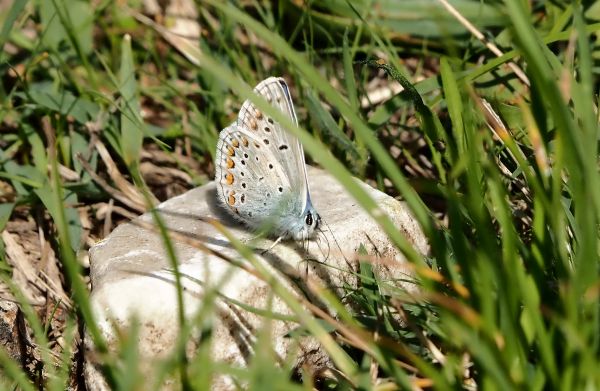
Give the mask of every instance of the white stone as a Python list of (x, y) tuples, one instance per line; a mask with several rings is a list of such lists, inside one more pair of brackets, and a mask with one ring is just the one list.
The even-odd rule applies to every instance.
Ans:
[[(153, 222), (151, 214), (147, 213), (132, 222), (118, 227), (103, 241), (90, 250), (91, 301), (98, 324), (110, 345), (114, 343), (117, 337), (134, 317), (140, 324), (139, 349), (144, 360), (142, 369), (148, 373), (148, 381), (152, 383), (151, 364), (170, 353), (178, 334), (177, 303), (170, 263), (164, 251), (162, 237), (147, 225)], [(377, 254), (386, 260), (375, 268), (385, 276), (404, 279), (410, 274), (402, 256), (379, 227), (334, 178), (324, 171), (309, 167), (309, 181), (313, 203), (331, 231), (325, 233), (326, 239), (311, 241), (307, 254), (302, 251), (301, 244), (282, 242), (265, 253), (259, 249), (254, 252), (289, 290), (299, 295), (310, 291), (302, 288), (307, 274), (340, 295), (344, 286), (354, 287), (358, 284), (352, 272), (357, 272), (356, 252), (362, 243), (370, 255)], [(159, 206), (163, 220), (172, 232), (178, 232), (173, 240), (182, 274), (192, 277), (195, 281), (184, 278), (185, 315), (190, 320), (203, 305), (203, 295), (216, 287), (221, 295), (256, 308), (269, 308), (275, 312), (289, 314), (290, 310), (280, 299), (271, 294), (271, 287), (260, 279), (216, 256), (203, 251), (190, 243), (200, 243), (215, 251), (238, 260), (242, 260), (226, 239), (206, 219), (216, 219), (226, 226), (237, 238), (248, 241), (254, 235), (232, 219), (218, 204), (215, 184), (213, 182), (166, 201)], [(211, 313), (213, 325), (212, 355), (214, 359), (244, 366), (253, 350), (252, 342), (264, 319), (219, 297)], [(271, 321), (273, 347), (282, 360), (292, 354), (296, 363), (317, 370), (326, 368), (330, 362), (315, 340), (308, 338), (298, 341), (284, 336), (299, 325), (289, 322)], [(419, 252), (426, 253), (428, 249), (426, 239), (404, 204), (361, 182), (363, 187)], [(88, 390), (108, 390), (93, 361), (94, 354), (88, 354), (85, 373)], [(214, 389), (229, 389), (228, 378), (215, 378)], [(257, 246), (268, 250), (272, 241), (260, 239)], [(187, 353), (192, 354), (195, 346), (190, 342)], [(91, 352), (92, 346), (88, 337), (87, 346)], [(318, 296), (308, 298), (319, 303)], [(115, 326), (123, 329), (116, 333)]]

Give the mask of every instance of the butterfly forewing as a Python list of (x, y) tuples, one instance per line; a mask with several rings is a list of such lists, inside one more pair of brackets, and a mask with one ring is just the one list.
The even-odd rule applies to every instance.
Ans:
[[(282, 127), (280, 123), (258, 108), (250, 99), (243, 104), (238, 117), (238, 125), (253, 132), (262, 140), (273, 155), (277, 156), (290, 183), (290, 190), (300, 198), (299, 208), (301, 213), (306, 205), (308, 194), (305, 163), (303, 149), (298, 139)], [(254, 90), (259, 95), (297, 124), (297, 118), (287, 84), (282, 78), (270, 77), (257, 85)]]

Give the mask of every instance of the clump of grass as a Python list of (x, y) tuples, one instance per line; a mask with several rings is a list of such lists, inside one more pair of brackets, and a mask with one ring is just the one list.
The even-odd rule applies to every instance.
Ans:
[[(458, 11), (505, 51), (497, 57), (441, 6), (443, 2), (383, 2), (372, 8), (370, 2), (298, 5), (294, 2), (238, 4), (207, 0), (200, 9), (201, 40), (182, 56), (162, 30), (142, 20), (137, 9), (122, 10), (107, 2), (95, 8), (82, 1), (59, 0), (36, 3), (16, 1), (2, 13), (1, 52), (0, 171), (3, 187), (0, 227), (10, 234), (19, 222), (30, 220), (54, 252), (64, 278), (53, 281), (65, 289), (73, 307), (62, 308), (56, 296), (48, 295), (42, 308), (31, 305), (20, 287), (10, 279), (16, 268), (3, 245), (1, 275), (24, 315), (29, 332), (19, 334), (32, 348), (30, 366), (16, 362), (5, 349), (0, 349), (2, 388), (58, 390), (81, 387), (79, 321), (94, 339), (107, 381), (113, 389), (144, 388), (133, 328), (116, 352), (109, 353), (93, 320), (78, 254), (109, 232), (114, 220), (99, 212), (115, 199), (124, 217), (142, 211), (157, 202), (150, 194), (167, 194), (142, 163), (166, 164), (181, 173), (182, 189), (205, 182), (211, 175), (216, 134), (236, 115), (231, 103), (252, 96), (250, 86), (267, 75), (287, 75), (294, 88), (302, 126), (296, 127), (277, 112), (269, 113), (299, 137), (312, 160), (331, 172), (376, 220), (414, 267), (420, 290), (409, 294), (395, 282), (377, 279), (365, 254), (361, 263), (359, 287), (347, 292), (357, 311), (349, 313), (333, 295), (323, 294), (338, 311), (336, 320), (316, 310), (309, 312), (282, 287), (273, 283), (273, 292), (288, 303), (303, 331), (317, 337), (336, 363), (337, 376), (316, 379), (287, 363), (275, 365), (267, 342), (246, 369), (211, 361), (208, 338), (190, 360), (179, 350), (158, 369), (159, 379), (174, 378), (186, 389), (207, 389), (211, 372), (231, 375), (242, 387), (294, 389), (315, 384), (320, 388), (419, 388), (578, 389), (599, 387), (598, 225), (600, 217), (600, 188), (598, 181), (598, 47), (593, 38), (600, 30), (594, 6), (538, 4), (531, 11), (518, 1), (457, 3)], [(432, 251), (425, 259), (353, 181), (350, 172), (405, 200), (429, 239)], [(192, 322), (181, 318), (181, 347), (195, 325), (209, 337), (211, 325), (200, 316)], [(384, 88), (397, 82), (404, 90), (387, 100), (373, 102), (373, 85)], [(64, 327), (53, 330), (53, 319), (64, 310)], [(274, 111), (264, 102), (256, 102), (266, 112)], [(251, 261), (253, 256), (240, 246), (240, 253)], [(202, 316), (213, 311), (209, 300)], [(411, 21), (394, 17), (411, 14)]]

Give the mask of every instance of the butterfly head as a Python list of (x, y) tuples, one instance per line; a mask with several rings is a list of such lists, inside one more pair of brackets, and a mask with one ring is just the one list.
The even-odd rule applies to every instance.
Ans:
[(289, 227), (289, 233), (292, 238), (297, 241), (301, 241), (306, 240), (313, 237), (318, 229), (321, 223), (321, 218), (313, 206), (308, 206), (305, 211), (301, 217), (296, 223)]

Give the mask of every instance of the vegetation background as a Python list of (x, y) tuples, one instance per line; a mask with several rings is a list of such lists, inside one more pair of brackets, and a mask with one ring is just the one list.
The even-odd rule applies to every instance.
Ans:
[[(375, 279), (366, 261), (361, 264), (361, 286), (348, 294), (361, 308), (325, 326), (345, 353), (334, 358), (339, 370), (326, 377), (276, 366), (266, 351), (245, 368), (235, 368), (202, 355), (188, 360), (176, 354), (159, 369), (165, 379), (173, 377), (182, 389), (207, 389), (210, 379), (199, 371), (229, 373), (246, 387), (258, 389), (528, 389), (592, 390), (600, 388), (600, 295), (599, 262), (600, 184), (598, 172), (598, 98), (600, 3), (589, 1), (570, 2), (445, 0), (217, 1), (179, 2), (74, 0), (1, 0), (0, 5), (0, 225), (2, 231), (0, 255), (0, 389), (83, 389), (81, 330), (86, 325), (97, 345), (108, 381), (117, 390), (144, 389), (133, 338), (124, 337), (119, 352), (107, 355), (94, 324), (87, 297), (87, 249), (119, 224), (151, 208), (154, 204), (212, 179), (214, 150), (219, 131), (231, 122), (250, 87), (270, 75), (283, 75), (292, 87), (301, 125), (297, 132), (310, 159), (343, 180), (352, 174), (407, 202), (431, 242), (431, 255), (423, 260), (381, 216), (375, 216), (414, 265), (422, 289), (419, 298), (379, 287), (394, 283)], [(407, 326), (396, 328), (390, 313), (402, 312)], [(355, 193), (362, 206), (370, 202)]]

